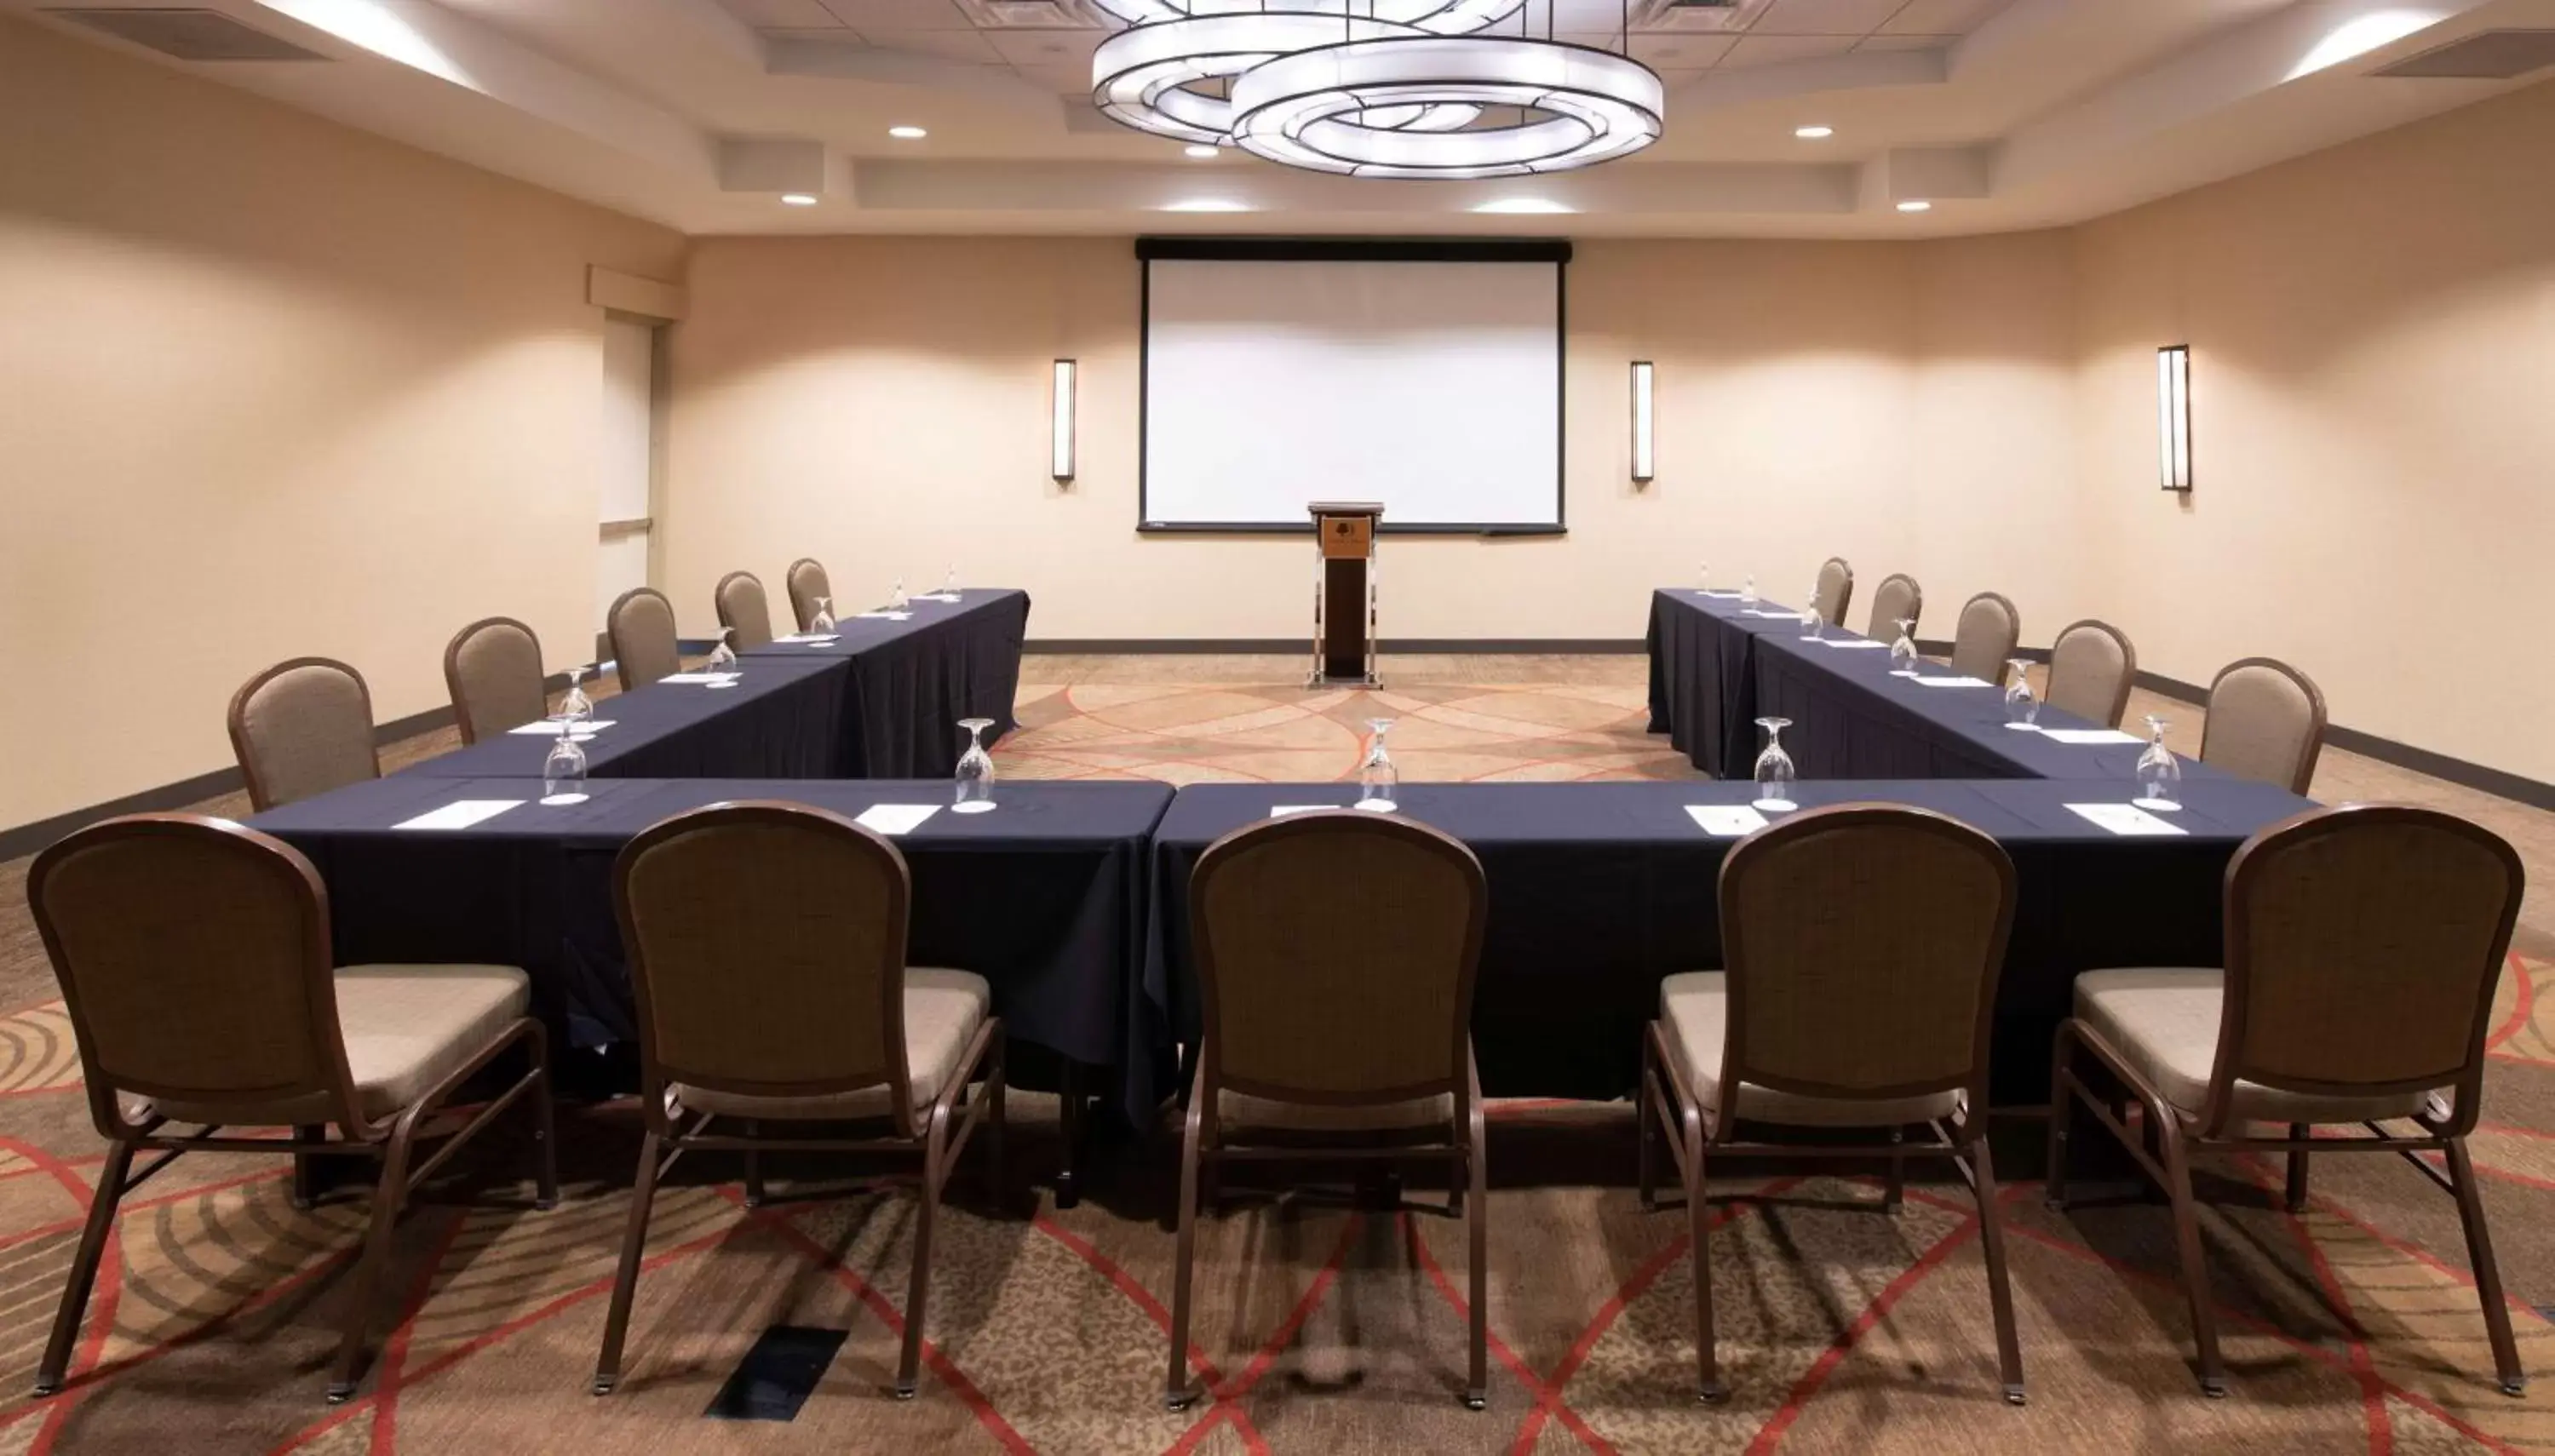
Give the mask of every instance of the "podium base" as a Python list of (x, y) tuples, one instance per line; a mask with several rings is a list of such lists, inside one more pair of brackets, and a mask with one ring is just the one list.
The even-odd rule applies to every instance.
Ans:
[(1333, 674), (1317, 668), (1308, 674), (1305, 683), (1306, 687), (1356, 687), (1374, 689), (1383, 686), (1380, 677), (1373, 673)]

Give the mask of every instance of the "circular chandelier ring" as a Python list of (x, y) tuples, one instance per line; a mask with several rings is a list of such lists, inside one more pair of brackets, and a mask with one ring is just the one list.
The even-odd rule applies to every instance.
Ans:
[[(1398, 22), (1351, 19), (1309, 11), (1254, 11), (1188, 16), (1137, 26), (1107, 38), (1094, 53), (1094, 104), (1106, 116), (1132, 128), (1190, 142), (1232, 144), (1234, 109), (1229, 99), (1190, 88), (1195, 82), (1237, 78), (1282, 56), (1341, 42), (1344, 33), (1353, 40), (1381, 42), (1430, 39), (1430, 33)], [(1399, 107), (1363, 122), (1371, 128), (1444, 132), (1469, 126), (1480, 108), (1462, 103)]]

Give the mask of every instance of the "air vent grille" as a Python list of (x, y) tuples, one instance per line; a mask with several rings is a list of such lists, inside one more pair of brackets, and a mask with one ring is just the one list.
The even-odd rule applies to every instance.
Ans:
[(217, 11), (196, 7), (159, 7), (104, 9), (79, 9), (53, 7), (42, 12), (60, 20), (91, 29), (182, 61), (197, 62), (238, 61), (314, 61), (328, 58), (251, 27)]
[(2481, 32), (2412, 57), (2372, 73), (2385, 76), (2421, 78), (2509, 79), (2555, 63), (2555, 29), (2504, 29)]

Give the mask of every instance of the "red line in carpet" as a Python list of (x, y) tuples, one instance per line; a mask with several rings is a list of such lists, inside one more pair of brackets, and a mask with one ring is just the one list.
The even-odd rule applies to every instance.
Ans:
[[(377, 1359), (375, 1421), (369, 1448), (373, 1456), (394, 1456), (398, 1397), (404, 1382), (405, 1366), (420, 1316), (432, 1291), (434, 1278), (467, 1223), (467, 1212), (455, 1210), (420, 1271)], [(369, 1321), (369, 1313), (360, 1311), (353, 1317)]]
[[(1332, 1252), (1287, 1316), (1237, 1377), (1208, 1387), (1219, 1405), (1237, 1405), (1274, 1365), (1332, 1287), (1364, 1221), (1364, 1214), (1353, 1213), (1346, 1218)], [(1201, 1443), (1212, 1422), (1213, 1417), (1196, 1423), (1166, 1450), (1165, 1456), (1183, 1456)]]
[[(1031, 1226), (1075, 1255), (1120, 1290), (1167, 1336), (1170, 1326), (1170, 1315), (1156, 1296), (1123, 1268), (1082, 1237), (1054, 1223), (1046, 1214), (1034, 1215)], [(1192, 1369), (1205, 1378), (1213, 1404), (1209, 1416), (1217, 1410), (1227, 1411), (1245, 1445), (1254, 1451), (1266, 1451), (1266, 1442), (1239, 1404), (1211, 1394), (1223, 1377), (1193, 1339), (1188, 1355)]]
[(2533, 1014), (2534, 986), (2526, 964), (2515, 951), (2507, 954), (2507, 962), (2514, 988), (2514, 1005), (2510, 1016), (2488, 1037), (2487, 1048), (2496, 1048), (2511, 1037), (2529, 1022)]
[(2364, 1325), (2323, 1251), (2300, 1215), (2287, 1212), (2284, 1181), (2275, 1184), (2258, 1156), (2250, 1155), (2241, 1159), (2256, 1184), (2272, 1196), (2283, 1223), (2290, 1229), (2320, 1287), (2344, 1326), (2346, 1347), (2352, 1371), (2361, 1383), (2371, 1456), (2391, 1456), (2393, 1449), (2391, 1425), (2385, 1406), (2385, 1384), (2376, 1376)]
[(1931, 1246), (1880, 1291), (1851, 1325), (1839, 1335), (1794, 1385), (1784, 1400), (1748, 1448), (1750, 1456), (1774, 1450), (1789, 1427), (1861, 1337), (1873, 1329), (1905, 1294), (1943, 1264), (1958, 1245), (1980, 1229), (1980, 1216), (1974, 1213)]
[(102, 1356), (123, 1291), (123, 1255), (120, 1217), (110, 1228), (101, 1254), (96, 1286), (88, 1302), (87, 1319), (91, 1329), (74, 1351), (64, 1389), (52, 1399), (49, 1414), (28, 1449), (28, 1456), (48, 1456), (74, 1408), (95, 1384), (82, 1378)]
[[(1486, 1325), (1486, 1351), (1509, 1368), (1536, 1398), (1532, 1415), (1538, 1416), (1549, 1410), (1591, 1451), (1611, 1454), (1614, 1448), (1586, 1424), (1584, 1420), (1561, 1399), (1558, 1388), (1550, 1385), (1533, 1371), (1527, 1362)], [(1423, 1272), (1460, 1318), (1469, 1321), (1471, 1305), (1412, 1228), (1408, 1241)], [(1679, 1235), (1661, 1254), (1671, 1260), (1685, 1240)], [(1403, 1213), (1401, 1220), (1407, 1229), (1409, 1216)]]

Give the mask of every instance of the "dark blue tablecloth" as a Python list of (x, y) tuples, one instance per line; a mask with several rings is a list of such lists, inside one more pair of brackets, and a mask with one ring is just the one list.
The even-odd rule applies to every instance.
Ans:
[(1013, 714), (1030, 606), (1028, 593), (1007, 587), (962, 590), (955, 604), (926, 597), (912, 599), (905, 622), (851, 615), (840, 618), (831, 643), (779, 642), (743, 653), (749, 670), (762, 662), (817, 659), (842, 664), (845, 669), (839, 719), (841, 771), (828, 777), (869, 778), (947, 777), (966, 748), (967, 735), (955, 726), (960, 719), (979, 717), (994, 721), (983, 740), (989, 748), (1016, 725)]
[[(598, 778), (681, 779), (715, 777), (809, 780), (855, 777), (843, 753), (845, 669), (841, 662), (759, 659), (743, 665), (736, 685), (721, 689), (698, 683), (660, 682), (598, 700), (595, 720), (610, 723), (585, 742), (590, 774)], [(411, 766), (398, 777), (436, 779), (539, 778), (553, 738), (509, 732)]]
[[(484, 961), (523, 966), (532, 976), (543, 1015), (576, 1046), (596, 1045), (632, 1035), (632, 999), (612, 907), (611, 869), (621, 846), (648, 826), (682, 810), (733, 798), (782, 798), (854, 815), (876, 803), (949, 803), (950, 783), (594, 779), (586, 804), (551, 808), (529, 800), (465, 830), (397, 830), (392, 825), (457, 799), (538, 799), (538, 787), (518, 778), (459, 781), (409, 775), (371, 782), (269, 811), (249, 821), (308, 854), (327, 883), (338, 961)], [(1173, 793), (1154, 783), (999, 783), (994, 812), (962, 816), (943, 810), (896, 841), (912, 871), (911, 961), (984, 974), (1012, 1033), (1092, 1065), (1128, 1064), (1126, 994), (1141, 972), (1149, 835)]]
[(1776, 621), (1750, 612), (1782, 610), (1770, 602), (1745, 607), (1736, 596), (1690, 589), (1659, 588), (1653, 593), (1647, 633), (1649, 732), (1669, 734), (1672, 745), (1697, 768), (1716, 778), (1746, 778), (1756, 751), (1753, 741), (1756, 693), (1755, 641), (1764, 634), (1798, 629), (1797, 619)]
[[(1684, 811), (1687, 804), (1748, 802), (1753, 784), (1403, 785), (1396, 793), (1401, 812), (1462, 838), (1485, 864), (1492, 906), (1473, 1023), (1485, 1090), (1495, 1095), (1618, 1097), (1634, 1085), (1641, 1025), (1653, 1015), (1662, 977), (1721, 964), (1715, 877), (1732, 840), (1707, 837)], [(2019, 880), (2017, 921), (2000, 988), (1994, 1048), (1996, 1100), (2028, 1105), (2045, 1101), (2049, 1039), (2082, 969), (2132, 964), (2216, 965), (2221, 955), (2221, 876), (2234, 851), (2251, 831), (2312, 805), (2269, 787), (2216, 778), (2191, 784), (2177, 838), (2120, 838), (2066, 810), (2067, 802), (2127, 801), (2129, 785), (2018, 780), (1998, 783), (1802, 781), (1793, 797), (1804, 806), (1874, 799), (1945, 811), (1996, 836), (2015, 861)], [(1333, 785), (1185, 787), (1156, 829), (1139, 1036), (1160, 1045), (1195, 1035), (1197, 1017), (1186, 903), (1189, 870), (1208, 843), (1282, 804), (1351, 802), (1353, 787)], [(1164, 1088), (1144, 1085), (1131, 1075), (1134, 1107)]]

